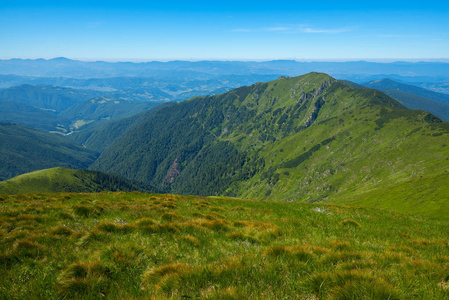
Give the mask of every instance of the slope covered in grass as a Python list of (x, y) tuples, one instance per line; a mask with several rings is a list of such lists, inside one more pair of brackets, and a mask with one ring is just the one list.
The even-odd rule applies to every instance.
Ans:
[(117, 176), (96, 171), (86, 170), (78, 170), (59, 167), (49, 169), (40, 170), (20, 175), (5, 181), (0, 182), (0, 194), (44, 193), (65, 192), (90, 192), (113, 191), (149, 191), (153, 192), (158, 191), (150, 186), (127, 180)]
[(0, 227), (0, 298), (9, 299), (50, 298), (105, 299), (155, 298), (160, 299), (444, 299), (449, 296), (448, 248), (449, 244), (447, 222), (369, 208), (263, 201), (240, 200), (227, 198), (107, 192), (95, 194), (31, 194), (12, 196), (1, 196)]
[(430, 216), (444, 218), (449, 218), (449, 205), (448, 201), (449, 189), (449, 174), (447, 170), (441, 173), (428, 176), (419, 176), (416, 178), (389, 185), (381, 189), (375, 189), (361, 192), (357, 195), (345, 196), (337, 197), (332, 199), (333, 202), (355, 205), (373, 206), (390, 210), (412, 213), (418, 213), (424, 216)]

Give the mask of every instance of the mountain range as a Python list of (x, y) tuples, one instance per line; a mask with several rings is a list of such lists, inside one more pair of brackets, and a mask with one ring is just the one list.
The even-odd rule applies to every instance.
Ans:
[[(0, 88), (4, 88), (27, 84), (36, 85), (40, 84), (95, 89), (105, 92), (110, 92), (127, 90), (125, 94), (117, 94), (113, 97), (130, 96), (143, 101), (169, 99), (185, 100), (193, 96), (215, 94), (214, 91), (223, 87), (232, 88), (257, 82), (272, 80), (282, 75), (293, 76), (315, 71), (327, 73), (336, 78), (349, 80), (360, 83), (387, 78), (402, 82), (409, 83), (439, 92), (449, 94), (449, 71), (449, 62), (407, 62), (401, 61), (387, 62), (350, 61), (344, 62), (279, 60), (269, 61), (174, 61), (162, 62), (156, 61), (136, 63), (127, 62), (81, 61), (73, 60), (62, 57), (48, 60), (43, 59), (29, 60), (22, 59), (0, 60)], [(192, 86), (195, 94), (190, 94)]]
[(63, 57), (51, 59), (37, 59), (33, 60), (23, 59), (0, 60), (0, 68), (3, 74), (26, 76), (55, 77), (90, 78), (128, 76), (135, 77), (152, 75), (160, 78), (186, 75), (192, 78), (199, 78), (206, 75), (255, 74), (272, 74), (280, 72), (289, 75), (308, 72), (315, 70), (335, 74), (395, 74), (405, 76), (433, 76), (448, 77), (448, 62), (407, 62), (401, 61), (385, 63), (362, 61), (334, 62), (318, 61), (304, 62), (291, 60), (253, 61), (174, 61), (162, 62), (156, 61), (137, 63), (126, 62), (82, 61), (68, 59)]

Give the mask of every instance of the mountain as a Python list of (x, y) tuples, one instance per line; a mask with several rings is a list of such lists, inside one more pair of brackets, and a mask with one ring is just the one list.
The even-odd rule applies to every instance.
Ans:
[(5, 180), (21, 174), (37, 170), (60, 166), (72, 168), (86, 168), (91, 165), (98, 155), (96, 152), (86, 149), (62, 136), (55, 134), (47, 133), (23, 126), (10, 123), (0, 123), (0, 180)]
[(36, 108), (36, 107), (25, 104), (7, 100), (0, 99), (0, 121), (14, 123), (46, 131), (51, 131), (67, 133), (70, 129), (70, 121), (69, 121), (58, 116), (54, 113), (49, 111)]
[[(427, 112), (407, 110), (403, 105), (379, 91), (365, 88), (353, 88), (323, 73), (312, 73), (291, 78), (282, 77), (274, 81), (242, 87), (220, 95), (194, 98), (159, 110), (134, 127), (105, 150), (91, 168), (150, 183), (172, 193), (207, 195), (228, 195), (248, 198), (311, 202), (329, 200), (336, 201), (341, 198), (358, 195), (363, 199), (363, 194), (376, 189), (383, 189), (423, 176), (435, 176), (446, 171), (449, 163), (446, 159), (449, 155), (448, 141), (449, 125)], [(376, 205), (383, 206), (381, 198)]]
[(57, 86), (37, 85), (39, 86), (25, 85), (20, 85), (22, 86), (13, 87), (6, 89), (0, 90), (0, 98), (18, 103), (23, 103), (37, 108), (56, 112), (60, 112), (76, 104), (87, 100), (93, 98), (99, 94), (99, 92), (93, 91), (71, 89)]
[(17, 176), (8, 180), (0, 182), (0, 194), (46, 193), (64, 192), (85, 193), (108, 191), (126, 191), (155, 192), (155, 190), (148, 186), (127, 180), (117, 176), (96, 171), (86, 170), (78, 170), (60, 167), (54, 168), (35, 171)]
[(398, 82), (392, 80), (387, 78), (388, 79), (377, 80), (364, 83), (362, 84), (366, 87), (381, 90), (397, 90), (405, 92), (440, 102), (447, 104), (449, 104), (449, 95), (436, 92), (432, 91), (419, 87)]

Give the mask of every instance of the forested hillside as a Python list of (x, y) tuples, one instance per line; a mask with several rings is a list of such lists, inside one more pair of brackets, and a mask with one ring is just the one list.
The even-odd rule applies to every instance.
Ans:
[(21, 174), (37, 170), (60, 166), (72, 168), (86, 168), (93, 163), (98, 154), (79, 145), (62, 136), (54, 134), (50, 134), (23, 126), (10, 123), (0, 123), (0, 167), (0, 180), (5, 180)]
[(426, 174), (437, 174), (446, 170), (448, 166), (446, 159), (449, 153), (447, 142), (449, 125), (427, 112), (408, 110), (398, 102), (375, 90), (350, 87), (324, 74), (311, 73), (303, 76), (291, 78), (281, 78), (275, 81), (240, 88), (221, 95), (195, 98), (160, 110), (135, 127), (109, 147), (93, 165), (93, 169), (116, 173), (128, 178), (142, 180), (174, 193), (209, 195), (229, 195), (262, 199), (275, 199), (309, 201), (320, 201), (355, 194), (361, 195), (366, 191), (385, 187)]
[(0, 90), (0, 98), (1, 98), (19, 103), (27, 104), (41, 109), (45, 109), (56, 112), (60, 112), (78, 103), (79, 103), (90, 99), (101, 93), (91, 90), (79, 90), (55, 86), (39, 85), (35, 86), (29, 85), (23, 85)]
[(17, 123), (26, 126), (45, 131), (69, 132), (70, 128), (70, 121), (57, 116), (55, 113), (37, 108), (27, 104), (1, 99), (0, 100), (0, 121), (3, 122)]

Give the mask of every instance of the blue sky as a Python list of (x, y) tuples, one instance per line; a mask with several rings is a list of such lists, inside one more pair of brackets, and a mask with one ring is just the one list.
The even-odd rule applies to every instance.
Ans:
[(410, 60), (415, 59), (449, 59), (449, 1), (369, 1), (300, 1), (222, 1), (217, 4), (212, 1), (163, 1), (156, 3), (149, 1), (8, 1), (0, 0), (0, 59), (17, 58), (52, 58), (62, 56), (74, 59), (90, 60), (129, 61), (164, 60), (254, 60), (287, 59), (305, 60), (392, 59)]

